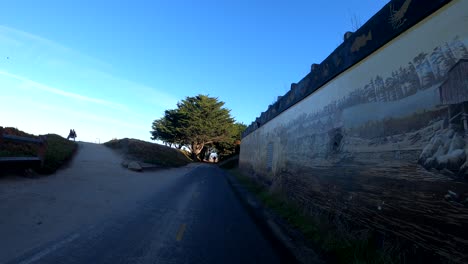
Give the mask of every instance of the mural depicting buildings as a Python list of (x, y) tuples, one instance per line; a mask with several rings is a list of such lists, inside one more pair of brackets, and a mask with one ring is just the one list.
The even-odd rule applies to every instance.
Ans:
[[(326, 215), (346, 220), (354, 225), (378, 231), (385, 235), (402, 238), (455, 263), (468, 262), (468, 239), (468, 192), (468, 28), (462, 10), (468, 10), (468, 1), (454, 0), (427, 19), (410, 29), (408, 20), (391, 20), (396, 30), (407, 30), (407, 34), (397, 38), (358, 64), (336, 76), (319, 88), (310, 88), (316, 75), (309, 75), (296, 85), (253, 124), (244, 136), (241, 145), (240, 166), (273, 191), (281, 192), (311, 215)], [(425, 2), (405, 0), (388, 3), (393, 7), (408, 2), (406, 13), (423, 6)], [(381, 11), (374, 19), (380, 23), (388, 23), (388, 13)], [(373, 35), (358, 50), (350, 52), (362, 52), (378, 38)], [(352, 43), (344, 43), (343, 47), (352, 47)], [(285, 108), (282, 102), (294, 104)], [(294, 96), (304, 96), (297, 101)]]

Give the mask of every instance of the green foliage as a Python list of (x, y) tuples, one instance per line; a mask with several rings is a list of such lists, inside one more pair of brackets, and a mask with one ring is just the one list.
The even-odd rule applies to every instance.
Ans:
[(62, 137), (58, 135), (54, 134), (48, 134), (47, 137), (48, 146), (47, 151), (45, 157), (44, 166), (37, 171), (43, 173), (49, 174), (54, 172), (69, 160), (70, 160), (74, 153), (77, 148), (77, 144)]
[(193, 97), (187, 97), (177, 104), (177, 109), (170, 110), (166, 110), (163, 117), (154, 121), (151, 132), (153, 141), (158, 139), (170, 145), (174, 144), (179, 147), (184, 146), (188, 147), (192, 153), (192, 157), (199, 159), (199, 154), (208, 146), (225, 142), (229, 145), (220, 145), (220, 150), (231, 149), (235, 138), (239, 132), (241, 128), (245, 129), (245, 125), (234, 125), (234, 120), (230, 114), (230, 110), (224, 107), (224, 103), (217, 98), (206, 95), (198, 95)]
[[(14, 157), (18, 156), (25, 157), (32, 157), (37, 156), (37, 145), (35, 144), (12, 141), (2, 141), (0, 149), (0, 157)], [(15, 128), (8, 127), (3, 128), (3, 133), (9, 135), (14, 135), (23, 137), (34, 138), (38, 138), (38, 137), (24, 132)]]
[(158, 119), (153, 122), (152, 129), (154, 129), (150, 132), (152, 135), (151, 139), (155, 140), (158, 139), (170, 145), (175, 144), (179, 149), (184, 143), (184, 135), (182, 130), (183, 126), (182, 122), (186, 119), (182, 113), (176, 109), (174, 110), (166, 110), (163, 118)]
[[(35, 170), (40, 173), (47, 174), (53, 173), (67, 162), (73, 155), (77, 147), (76, 143), (68, 140), (56, 134), (47, 134), (47, 149), (44, 161), (44, 164), (42, 168), (36, 168)], [(32, 157), (37, 156), (38, 145), (34, 144), (11, 141), (3, 141), (0, 152), (0, 157)], [(33, 138), (38, 138), (38, 137), (24, 132), (15, 128), (7, 127), (3, 129), (5, 134)]]
[(239, 154), (240, 148), (241, 137), (242, 133), (247, 127), (245, 124), (241, 123), (235, 123), (229, 131), (229, 137), (224, 141), (220, 141), (213, 144), (218, 153), (218, 155), (221, 161), (222, 160), (228, 158), (234, 155)]

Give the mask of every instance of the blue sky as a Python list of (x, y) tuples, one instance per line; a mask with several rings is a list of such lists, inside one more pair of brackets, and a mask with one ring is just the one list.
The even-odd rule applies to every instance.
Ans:
[(363, 24), (389, 1), (378, 0), (278, 1), (204, 1), (138, 1), (30, 1), (16, 0), (3, 2), (0, 15), (0, 126), (12, 126), (34, 134), (55, 133), (66, 136), (70, 128), (74, 128), (80, 140), (93, 142), (125, 137), (149, 140), (152, 120), (161, 117), (165, 109), (175, 108), (177, 102), (185, 97), (202, 93), (217, 97), (224, 101), (237, 121), (249, 124), (279, 96), (287, 92), (292, 82), (297, 82), (309, 72), (311, 63), (320, 63), (341, 43), (343, 34), (353, 29), (353, 18)]

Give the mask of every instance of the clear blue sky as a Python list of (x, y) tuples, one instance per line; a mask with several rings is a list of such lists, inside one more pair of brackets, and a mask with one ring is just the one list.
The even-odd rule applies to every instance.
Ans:
[(112, 138), (131, 137), (148, 140), (152, 121), (162, 116), (165, 109), (175, 108), (178, 100), (201, 93), (217, 97), (224, 101), (237, 121), (249, 124), (279, 96), (287, 92), (292, 82), (297, 82), (309, 72), (311, 63), (319, 63), (339, 45), (345, 32), (353, 29), (352, 19), (357, 18), (362, 25), (388, 2), (380, 0), (274, 1), (249, 1), (245, 0), (227, 1), (181, 1), (177, 0), (159, 1), (83, 1), (32, 1), (16, 0), (3, 2), (0, 12), (0, 126), (13, 126), (35, 134), (51, 132), (67, 136), (69, 128), (75, 128), (80, 139), (85, 141), (108, 140)]

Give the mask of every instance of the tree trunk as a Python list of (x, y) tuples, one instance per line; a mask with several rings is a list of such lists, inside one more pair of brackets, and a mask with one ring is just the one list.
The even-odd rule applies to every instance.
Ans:
[(204, 161), (206, 157), (207, 150), (206, 146), (204, 146), (201, 151), (200, 153), (200, 157), (202, 161)]
[(191, 149), (192, 159), (200, 160), (199, 157), (199, 155), (202, 150), (204, 146), (204, 143), (197, 143), (193, 142), (191, 145)]

